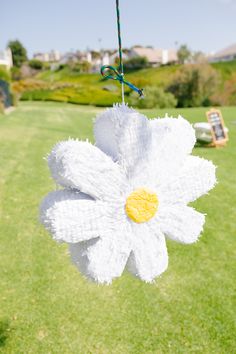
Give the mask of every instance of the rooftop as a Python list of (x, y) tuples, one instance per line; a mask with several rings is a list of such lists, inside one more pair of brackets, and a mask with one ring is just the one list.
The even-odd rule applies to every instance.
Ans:
[(215, 53), (213, 57), (216, 58), (221, 58), (230, 56), (235, 55), (236, 55), (236, 43), (219, 51)]

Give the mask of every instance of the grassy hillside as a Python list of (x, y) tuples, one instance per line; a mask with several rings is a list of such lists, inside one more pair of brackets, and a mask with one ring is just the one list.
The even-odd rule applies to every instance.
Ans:
[[(41, 80), (52, 81), (56, 81), (71, 82), (89, 86), (91, 85), (100, 86), (105, 85), (100, 74), (82, 74), (76, 73), (72, 71), (67, 67), (57, 72), (46, 71), (39, 74), (37, 78)], [(146, 85), (155, 84), (166, 86), (171, 79), (173, 75), (182, 65), (173, 65), (171, 66), (163, 66), (155, 68), (151, 68), (139, 70), (135, 72), (126, 74), (127, 79), (131, 81), (139, 80), (144, 81)], [(230, 78), (232, 74), (236, 73), (236, 60), (228, 62), (211, 63), (211, 65), (220, 75), (225, 80)]]
[[(58, 71), (44, 71), (38, 74), (34, 79), (17, 82), (13, 84), (14, 90), (21, 93), (21, 100), (28, 100), (57, 101), (72, 103), (101, 106), (110, 106), (115, 102), (120, 101), (120, 85), (118, 82), (109, 80), (109, 81), (104, 80), (100, 74), (82, 74), (75, 72), (67, 66)], [(149, 68), (126, 74), (126, 79), (135, 85), (140, 88), (144, 88), (148, 86), (157, 86), (161, 88), (166, 89), (172, 81), (176, 73), (183, 67), (179, 65), (173, 65), (171, 66), (164, 66), (156, 68)], [(230, 105), (236, 103), (234, 96), (236, 95), (235, 90), (236, 61), (231, 62), (211, 64), (218, 74), (218, 79), (216, 87), (216, 95), (214, 95), (216, 101), (218, 105), (226, 104)], [(131, 103), (129, 96), (130, 89), (125, 86), (126, 100)], [(234, 74), (234, 81), (225, 89), (226, 83), (232, 79)], [(224, 99), (220, 98), (224, 93)], [(66, 87), (62, 86), (66, 84)]]
[[(37, 78), (41, 80), (52, 81), (57, 81), (77, 83), (82, 85), (86, 85), (90, 86), (91, 85), (100, 87), (104, 85), (104, 81), (99, 73), (97, 74), (82, 74), (76, 73), (72, 71), (67, 67), (61, 70), (56, 72), (46, 71), (41, 73), (37, 75)], [(179, 67), (178, 64), (174, 66), (166, 66), (155, 68), (151, 68), (139, 70), (135, 72), (126, 74), (126, 78), (131, 81), (138, 80), (142, 80), (147, 84), (161, 84), (165, 85), (171, 78), (171, 76), (176, 72)]]
[[(14, 112), (7, 116), (0, 115), (0, 139), (1, 143), (0, 166), (0, 268), (1, 272), (0, 287), (0, 352), (5, 354), (22, 353), (56, 353), (71, 354), (90, 353), (94, 354), (199, 353), (230, 354), (235, 352), (236, 343), (235, 334), (235, 212), (236, 188), (235, 184), (236, 166), (236, 107), (222, 108), (223, 115), (230, 132), (230, 142), (224, 149), (195, 148), (194, 154), (213, 160), (217, 167), (218, 186), (209, 194), (193, 204), (200, 212), (207, 213), (206, 224), (199, 242), (193, 245), (186, 246), (169, 241), (168, 246), (170, 261), (168, 270), (153, 284), (145, 284), (126, 273), (110, 286), (98, 286), (85, 280), (70, 262), (66, 245), (56, 244), (38, 223), (38, 206), (42, 197), (55, 188), (44, 159), (54, 144), (60, 140), (74, 137), (93, 140), (92, 129), (92, 119), (101, 109), (62, 104), (36, 102), (30, 103), (23, 102)], [(205, 108), (193, 109), (169, 110), (171, 114), (176, 115), (180, 113), (193, 122), (205, 120)], [(164, 115), (166, 111), (145, 111), (149, 117)]]
[(222, 76), (223, 80), (227, 80), (231, 78), (234, 73), (235, 75), (236, 71), (236, 60), (229, 62), (223, 62), (215, 63), (211, 64), (213, 68), (215, 68), (219, 73)]

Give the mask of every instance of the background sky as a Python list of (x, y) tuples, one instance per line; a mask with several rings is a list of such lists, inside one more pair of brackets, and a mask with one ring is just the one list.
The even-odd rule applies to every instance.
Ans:
[[(116, 48), (117, 44), (115, 4), (115, 0), (0, 0), (0, 50), (4, 48), (9, 40), (18, 39), (24, 44), (30, 56), (35, 52), (56, 49), (62, 52), (79, 49)], [(184, 43), (194, 50), (201, 50), (205, 52), (217, 51), (236, 42), (236, 0), (120, 0), (122, 23), (123, 46), (128, 47), (137, 44), (166, 48), (172, 48)]]

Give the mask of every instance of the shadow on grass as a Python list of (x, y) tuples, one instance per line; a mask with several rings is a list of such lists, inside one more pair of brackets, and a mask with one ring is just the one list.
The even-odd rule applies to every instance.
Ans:
[(6, 340), (8, 339), (9, 333), (9, 323), (11, 323), (7, 320), (0, 320), (0, 348), (4, 346), (5, 346)]

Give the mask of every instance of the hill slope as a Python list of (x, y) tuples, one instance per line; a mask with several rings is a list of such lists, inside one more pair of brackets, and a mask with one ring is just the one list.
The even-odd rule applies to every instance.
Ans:
[[(116, 81), (104, 80), (100, 74), (82, 74), (72, 71), (69, 67), (65, 67), (61, 70), (57, 71), (45, 71), (38, 74), (31, 83), (23, 90), (22, 100), (39, 100), (58, 101), (81, 104), (90, 104), (100, 106), (110, 106), (115, 102), (120, 101), (120, 84)], [(158, 86), (165, 89), (173, 79), (174, 75), (184, 66), (176, 65), (164, 66), (156, 68), (151, 68), (139, 70), (125, 75), (126, 79), (135, 85), (140, 88), (144, 88), (148, 86)], [(230, 81), (229, 95), (231, 94), (230, 90), (234, 90), (234, 81), (230, 82), (231, 79), (236, 81), (236, 61), (224, 62), (211, 64), (211, 67), (215, 69), (218, 74), (219, 82), (218, 97), (225, 92), (225, 85)], [(223, 103), (229, 105), (234, 104), (234, 96), (236, 93), (232, 92), (233, 99), (224, 99)], [(128, 103), (129, 97), (130, 89), (126, 87), (125, 88)], [(19, 83), (15, 83), (16, 90), (18, 90)]]

